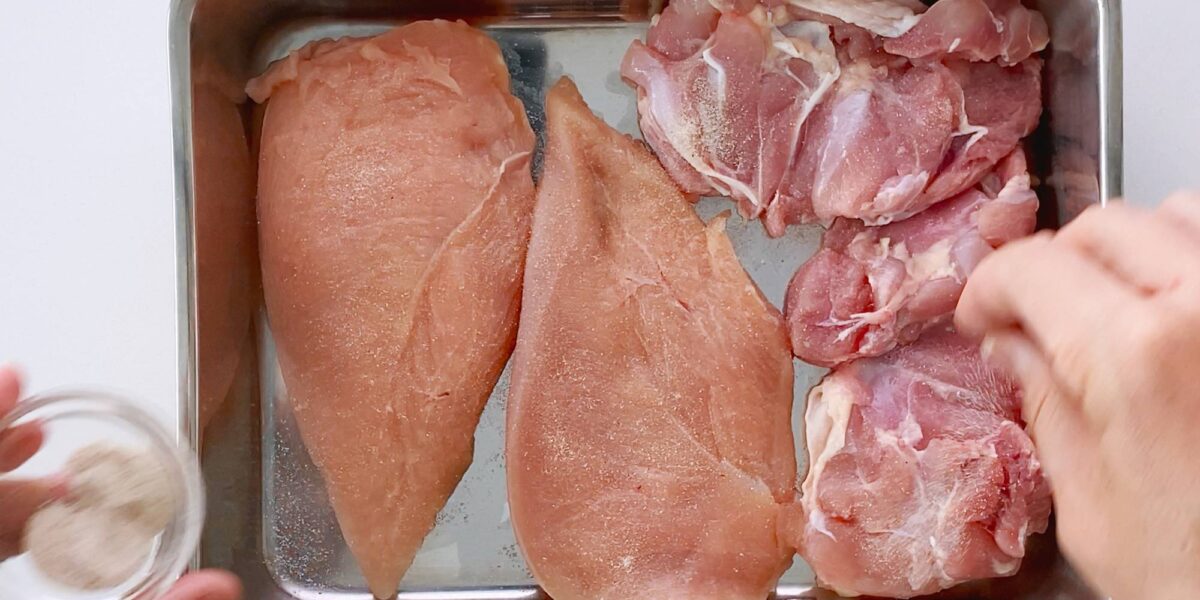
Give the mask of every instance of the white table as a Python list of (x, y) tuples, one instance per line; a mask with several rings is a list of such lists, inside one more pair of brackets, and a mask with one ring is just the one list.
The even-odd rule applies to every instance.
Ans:
[[(177, 361), (172, 150), (167, 43), (168, 0), (10, 0), (0, 12), (0, 214), (0, 359), (19, 360), (27, 369), (32, 388), (84, 383), (116, 387), (143, 398), (165, 419), (175, 419)], [(1174, 188), (1200, 185), (1200, 113), (1192, 110), (1200, 93), (1200, 63), (1194, 41), (1200, 4), (1189, 0), (1127, 0), (1125, 10), (1125, 166), (1127, 194), (1140, 203), (1152, 203)]]

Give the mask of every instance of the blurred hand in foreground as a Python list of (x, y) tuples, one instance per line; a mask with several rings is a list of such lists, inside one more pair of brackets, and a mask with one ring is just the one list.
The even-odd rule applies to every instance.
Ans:
[[(20, 544), (26, 521), (44, 504), (66, 493), (66, 486), (61, 480), (50, 478), (0, 481), (0, 562), (20, 552)], [(11, 471), (21, 466), (39, 450), (43, 441), (43, 430), (35, 421), (0, 431), (0, 473)], [(0, 368), (0, 419), (8, 414), (15, 406), (20, 395), (20, 377), (15, 368), (3, 364)]]
[(213, 570), (202, 570), (183, 576), (162, 600), (239, 600), (242, 596), (242, 588), (236, 577), (226, 572)]
[[(18, 554), (26, 522), (44, 504), (61, 497), (68, 492), (66, 482), (58, 478), (0, 481), (0, 562)], [(201, 571), (184, 575), (163, 600), (239, 600), (242, 595), (240, 583), (230, 574), (217, 571)], [(39, 423), (33, 422), (0, 431), (0, 473), (11, 471), (25, 463), (41, 448), (45, 433)], [(0, 365), (0, 419), (12, 411), (21, 395), (20, 374), (12, 366)]]
[(1090, 209), (1056, 233), (1047, 232), (1007, 245), (984, 260), (967, 283), (955, 317), (961, 332), (982, 337), (985, 357), (1011, 370), (1020, 379), (1024, 393), (1024, 414), (1052, 488), (1057, 514), (1057, 534), (1062, 551), (1093, 585), (1116, 600), (1200, 598), (1200, 245), (1200, 194), (1177, 194), (1152, 212), (1119, 203)]

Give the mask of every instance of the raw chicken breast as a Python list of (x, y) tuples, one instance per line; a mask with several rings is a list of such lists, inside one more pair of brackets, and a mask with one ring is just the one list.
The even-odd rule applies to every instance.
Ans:
[(521, 549), (539, 583), (554, 600), (764, 600), (793, 557), (779, 533), (780, 504), (792, 500), (796, 467), (790, 423), (793, 370), (782, 320), (741, 267), (724, 232), (723, 215), (705, 226), (651, 154), (639, 143), (611, 129), (590, 112), (570, 80), (560, 81), (547, 96), (547, 156), (539, 188), (507, 418), (507, 475), (512, 520)]
[(796, 22), (777, 28), (764, 8), (750, 1), (731, 2), (722, 14), (707, 0), (678, 0), (669, 4), (647, 36), (647, 44), (635, 41), (624, 58), (621, 75), (637, 87), (641, 130), (666, 168), (685, 191), (700, 195), (721, 194), (735, 199), (743, 215), (756, 218), (772, 200), (781, 179), (790, 168), (798, 150), (803, 122), (837, 78), (839, 67), (826, 24)]
[(914, 341), (920, 332), (951, 315), (968, 276), (981, 259), (1003, 243), (1033, 233), (1039, 201), (1031, 189), (1023, 151), (1017, 149), (982, 185), (983, 189), (973, 189), (902, 222), (880, 227), (869, 227), (856, 220), (838, 219), (822, 238), (822, 249), (799, 269), (789, 285), (785, 310), (795, 354), (806, 362), (830, 367), (854, 358), (881, 355), (897, 345)]
[(220, 411), (231, 389), (240, 363), (253, 354), (250, 341), (252, 317), (259, 304), (258, 262), (255, 245), (255, 168), (239, 107), (247, 100), (241, 86), (210, 61), (196, 59), (194, 68), (192, 97), (193, 205), (195, 224), (197, 339), (197, 375), (199, 427), (203, 431)]
[(805, 419), (807, 448), (811, 465), (788, 525), (798, 548), (823, 585), (845, 596), (865, 595), (904, 598), (931, 593), (969, 580), (1014, 574), (1020, 566), (1028, 534), (1045, 531), (1052, 502), (1032, 442), (1022, 428), (1019, 391), (1014, 381), (984, 364), (975, 345), (948, 331), (928, 331), (919, 341), (882, 357), (857, 360), (838, 367), (811, 392)]
[(471, 461), (474, 431), (482, 408), (514, 345), (523, 265), (534, 201), (529, 162), (535, 140), (520, 102), (509, 94), (509, 77), (498, 46), (484, 34), (462, 23), (427, 21), (406, 25), (375, 38), (313, 43), (296, 52), (248, 86), (259, 103), (270, 97), (261, 142), (259, 200), (260, 236), (265, 298), (282, 372), (305, 446), (322, 474), (345, 538), (376, 597), (391, 598), (437, 515)]

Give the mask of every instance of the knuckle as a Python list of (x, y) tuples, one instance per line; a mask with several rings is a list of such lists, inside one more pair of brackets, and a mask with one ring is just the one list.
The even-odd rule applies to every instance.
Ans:
[(1010, 244), (1026, 247), (1040, 247), (1051, 242), (1057, 233), (1052, 230), (1040, 230), (1031, 235)]
[(1186, 297), (1179, 295), (1167, 295), (1156, 299), (1143, 310), (1132, 329), (1130, 346), (1141, 355), (1141, 364), (1156, 365), (1162, 368), (1178, 368), (1181, 372), (1193, 370), (1194, 366), (1191, 362), (1200, 350), (1200, 337), (1196, 336), (1200, 329), (1200, 304), (1195, 297)]
[(1073, 378), (1068, 378), (1067, 384), (1077, 392), (1083, 387), (1082, 383), (1092, 371), (1092, 355), (1081, 341), (1071, 338), (1066, 338), (1059, 340), (1052, 340), (1047, 349), (1054, 372), (1064, 374), (1075, 374)]
[(1200, 204), (1200, 191), (1194, 190), (1179, 190), (1168, 196), (1161, 204), (1161, 209), (1168, 210), (1180, 208), (1194, 208)]
[[(983, 258), (970, 274), (964, 289), (964, 296), (976, 294), (976, 290), (988, 288), (993, 285), (1002, 274), (1008, 269), (1007, 264), (1011, 259), (1010, 247), (1006, 246), (994, 251)], [(1018, 249), (1011, 248), (1014, 252)]]
[(1060, 241), (1077, 245), (1104, 241), (1112, 231), (1127, 228), (1131, 222), (1135, 222), (1144, 215), (1141, 210), (1121, 203), (1112, 203), (1105, 206), (1095, 205), (1090, 207), (1062, 228), (1056, 237)]
[(1076, 236), (1082, 231), (1091, 229), (1095, 227), (1109, 214), (1111, 214), (1110, 209), (1115, 208), (1115, 204), (1111, 207), (1102, 207), (1097, 205), (1090, 206), (1063, 227), (1060, 231), (1057, 237), (1062, 238), (1070, 238)]
[(1044, 231), (1031, 236), (1008, 243), (986, 256), (976, 270), (985, 269), (988, 273), (1025, 268), (1033, 261), (1037, 260), (1039, 256), (1052, 241), (1053, 232)]
[(1153, 311), (1142, 311), (1134, 320), (1133, 326), (1129, 329), (1128, 338), (1123, 344), (1127, 352), (1133, 354), (1135, 358), (1143, 361), (1169, 357), (1170, 353), (1179, 346), (1177, 343), (1181, 330), (1188, 329), (1187, 318), (1179, 314), (1178, 310), (1170, 306), (1156, 306)]

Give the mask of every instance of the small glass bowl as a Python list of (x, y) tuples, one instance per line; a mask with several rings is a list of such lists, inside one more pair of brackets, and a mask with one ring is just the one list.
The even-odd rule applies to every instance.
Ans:
[(0, 474), (0, 481), (5, 481), (47, 476), (61, 472), (73, 452), (93, 443), (100, 442), (146, 452), (160, 461), (176, 499), (176, 506), (171, 520), (157, 539), (143, 567), (127, 582), (109, 590), (85, 591), (68, 588), (52, 581), (38, 569), (28, 554), (14, 557), (0, 564), (0, 599), (19, 598), (38, 598), (42, 600), (156, 600), (164, 595), (188, 566), (199, 540), (204, 518), (204, 489), (196, 454), (155, 418), (126, 398), (114, 394), (88, 390), (71, 390), (32, 396), (18, 403), (14, 410), (0, 420), (0, 431), (21, 423), (40, 422), (45, 433), (45, 440), (41, 449), (32, 459), (16, 471)]

